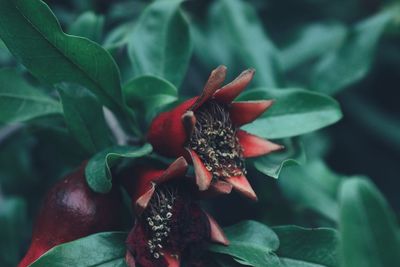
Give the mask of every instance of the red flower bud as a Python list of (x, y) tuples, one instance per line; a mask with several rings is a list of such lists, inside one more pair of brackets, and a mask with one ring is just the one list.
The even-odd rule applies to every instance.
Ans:
[(78, 170), (72, 173), (52, 187), (48, 193), (45, 199), (38, 216), (33, 231), (31, 244), (27, 253), (18, 266), (21, 267), (26, 267), (54, 246), (93, 234), (98, 232), (116, 230), (120, 230), (120, 209), (122, 202), (120, 192), (117, 188), (113, 188), (108, 194), (102, 194), (92, 191), (87, 184), (84, 173), (85, 163)]
[(180, 266), (183, 261), (188, 267), (194, 250), (200, 250), (206, 246), (208, 241), (212, 241), (227, 245), (228, 241), (220, 228), (213, 218), (200, 208), (194, 200), (197, 189), (193, 179), (185, 176), (188, 167), (185, 159), (181, 156), (165, 170), (156, 169), (148, 166), (143, 166), (133, 169), (131, 173), (135, 173), (135, 177), (128, 175), (124, 176), (123, 182), (128, 192), (132, 197), (132, 203), (137, 216), (134, 226), (129, 235), (127, 241), (128, 252), (125, 257), (129, 267), (155, 267)]
[(184, 102), (170, 111), (159, 114), (153, 121), (148, 132), (148, 139), (158, 153), (172, 157), (184, 156), (188, 160), (192, 160), (195, 170), (196, 182), (200, 190), (204, 191), (210, 188), (221, 193), (229, 193), (232, 188), (253, 200), (257, 199), (256, 195), (247, 180), (244, 159), (264, 155), (283, 148), (283, 146), (278, 145), (239, 129), (242, 125), (252, 122), (272, 105), (272, 100), (232, 102), (245, 88), (252, 79), (255, 71), (251, 69), (244, 71), (233, 81), (225, 86), (221, 87), (226, 75), (226, 66), (220, 66), (212, 72), (201, 95), (188, 100)]

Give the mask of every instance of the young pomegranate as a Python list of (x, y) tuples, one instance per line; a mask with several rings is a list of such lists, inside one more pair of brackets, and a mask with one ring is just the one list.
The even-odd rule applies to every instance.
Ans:
[(143, 166), (133, 169), (131, 176), (124, 177), (124, 185), (132, 198), (132, 202), (136, 216), (136, 220), (132, 230), (128, 235), (126, 260), (129, 267), (165, 267), (194, 266), (202, 259), (198, 259), (209, 241), (216, 242), (227, 245), (228, 241), (220, 228), (213, 218), (204, 211), (200, 207), (195, 201), (197, 187), (192, 179), (185, 175), (188, 166), (184, 158), (180, 157), (165, 170), (156, 169), (149, 166)]
[(19, 264), (18, 267), (25, 267), (29, 265), (47, 251), (53, 247), (62, 243), (68, 242), (98, 232), (116, 230), (120, 230), (120, 209), (122, 205), (120, 192), (118, 188), (114, 188), (107, 194), (102, 194), (92, 191), (87, 184), (84, 173), (86, 162), (80, 168), (63, 179), (51, 188), (46, 197), (38, 215), (33, 231), (31, 244), (26, 255)]
[(273, 101), (269, 100), (232, 102), (245, 88), (253, 78), (254, 70), (250, 69), (243, 72), (233, 81), (225, 86), (221, 87), (226, 75), (226, 66), (220, 66), (212, 72), (200, 96), (189, 99), (170, 111), (159, 114), (153, 121), (148, 132), (148, 139), (158, 153), (172, 157), (185, 156), (185, 158), (192, 161), (195, 169), (196, 182), (200, 190), (207, 190), (211, 186), (213, 190), (218, 190), (222, 193), (227, 193), (231, 191), (227, 185), (253, 200), (257, 199), (256, 195), (247, 180), (244, 159), (264, 155), (283, 148), (283, 146), (278, 145), (239, 129), (243, 125), (251, 122), (261, 115), (272, 105)]

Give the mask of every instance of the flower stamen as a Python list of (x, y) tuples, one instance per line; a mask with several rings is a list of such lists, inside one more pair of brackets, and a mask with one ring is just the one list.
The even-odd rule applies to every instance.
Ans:
[(243, 155), (243, 151), (236, 134), (237, 129), (233, 126), (227, 106), (218, 103), (214, 101), (208, 101), (195, 112), (196, 120), (195, 128), (189, 142), (189, 147), (195, 151), (203, 161), (206, 169), (212, 173), (214, 179), (221, 179), (246, 174)]
[(173, 206), (175, 201), (177, 197), (177, 189), (169, 186), (156, 187), (157, 188), (153, 196), (150, 201), (148, 208), (143, 215), (146, 221), (149, 234), (149, 237), (147, 245), (152, 256), (157, 259), (164, 254), (161, 251), (168, 242), (169, 234), (171, 230), (171, 226), (170, 224), (173, 213)]

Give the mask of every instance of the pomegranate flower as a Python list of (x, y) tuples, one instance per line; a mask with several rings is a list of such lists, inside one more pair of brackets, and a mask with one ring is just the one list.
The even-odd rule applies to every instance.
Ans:
[(196, 183), (201, 191), (210, 189), (222, 193), (229, 193), (233, 188), (253, 200), (257, 200), (257, 196), (247, 180), (244, 159), (264, 155), (284, 147), (238, 129), (243, 125), (253, 121), (268, 109), (274, 101), (269, 100), (234, 102), (232, 101), (242, 92), (252, 79), (255, 72), (254, 69), (245, 70), (233, 82), (221, 87), (226, 75), (226, 66), (218, 66), (211, 74), (200, 96), (189, 99), (170, 111), (159, 114), (152, 122), (148, 134), (148, 139), (156, 151), (164, 156), (175, 157), (182, 156), (193, 162), (196, 176)]
[(124, 176), (122, 182), (132, 198), (132, 203), (136, 217), (135, 223), (127, 239), (127, 246), (126, 261), (130, 267), (137, 266), (148, 267), (181, 266), (181, 262), (188, 266), (194, 266), (193, 260), (197, 259), (193, 255), (199, 255), (202, 248), (206, 246), (208, 241), (216, 242), (227, 245), (228, 241), (220, 228), (213, 218), (204, 211), (194, 202), (193, 198), (196, 194), (197, 186), (193, 183), (191, 178), (185, 176), (188, 165), (184, 158), (180, 157), (165, 170), (154, 169), (154, 167), (144, 167), (134, 168), (135, 177)]

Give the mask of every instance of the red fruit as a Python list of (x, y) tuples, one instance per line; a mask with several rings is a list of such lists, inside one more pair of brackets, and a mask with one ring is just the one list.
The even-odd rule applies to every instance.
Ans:
[(113, 188), (108, 194), (102, 194), (92, 191), (87, 184), (84, 172), (86, 164), (85, 162), (78, 170), (72, 173), (52, 187), (48, 193), (41, 208), (34, 227), (31, 244), (27, 253), (17, 267), (24, 267), (30, 264), (51, 248), (57, 245), (90, 235), (99, 232), (116, 230), (120, 230), (120, 219), (122, 203), (120, 192), (117, 188)]

